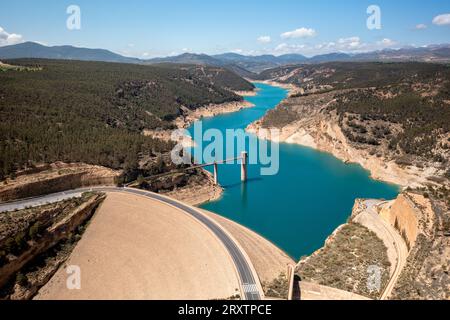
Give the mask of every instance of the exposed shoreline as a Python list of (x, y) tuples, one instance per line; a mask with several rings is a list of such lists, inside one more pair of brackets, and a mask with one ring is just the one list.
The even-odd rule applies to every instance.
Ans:
[(294, 94), (300, 91), (300, 88), (292, 84), (286, 84), (270, 80), (256, 80), (251, 82), (255, 83), (259, 83), (268, 85), (282, 88), (288, 90), (289, 94), (289, 96)]
[[(321, 128), (324, 134), (333, 133), (333, 142), (318, 139), (304, 128), (293, 125), (289, 125), (282, 128), (279, 137), (279, 142), (282, 143), (294, 144), (305, 147), (311, 148), (317, 151), (327, 153), (348, 164), (357, 164), (369, 172), (371, 179), (399, 186), (403, 189), (409, 187), (422, 187), (424, 183), (429, 182), (420, 169), (415, 167), (408, 168), (403, 168), (395, 163), (393, 160), (388, 161), (382, 157), (371, 156), (367, 150), (359, 150), (349, 146), (342, 132), (338, 126), (330, 123), (322, 123), (325, 128)], [(260, 120), (247, 127), (247, 132), (252, 133), (261, 138), (266, 138), (266, 136), (259, 133), (261, 126)], [(429, 175), (431, 176), (434, 172), (430, 169)]]
[[(178, 129), (187, 129), (194, 123), (205, 118), (215, 117), (219, 115), (237, 112), (241, 111), (241, 110), (254, 107), (254, 104), (244, 100), (237, 102), (232, 102), (221, 104), (213, 104), (199, 108), (193, 111), (187, 109), (185, 110), (186, 114), (177, 118), (173, 122)], [(172, 139), (173, 130), (153, 130), (145, 129), (142, 133), (147, 136), (150, 136), (168, 142), (179, 142)], [(195, 144), (190, 137), (185, 137), (182, 142), (185, 147), (193, 146)], [(252, 96), (251, 94), (241, 96)], [(256, 90), (254, 95), (257, 95)]]
[[(328, 153), (346, 163), (358, 164), (370, 172), (370, 177), (375, 180), (397, 185), (403, 189), (409, 187), (422, 187), (425, 183), (430, 182), (427, 178), (436, 174), (435, 170), (431, 168), (426, 172), (425, 171), (413, 166), (407, 168), (399, 166), (394, 160), (388, 160), (383, 157), (379, 157), (369, 154), (369, 150), (365, 150), (353, 148), (348, 142), (338, 124), (324, 119), (318, 119), (314, 132), (300, 121), (282, 127), (279, 137), (279, 142), (298, 145), (311, 148), (317, 151)], [(297, 93), (300, 89), (293, 85), (287, 85), (273, 81), (260, 81), (263, 83), (284, 88), (289, 90), (290, 95)], [(263, 118), (247, 126), (247, 132), (252, 133), (261, 138), (267, 138), (263, 135), (259, 134), (259, 130)]]
[(224, 189), (219, 185), (215, 185), (213, 175), (209, 172), (203, 168), (201, 169), (206, 176), (206, 181), (201, 185), (188, 185), (185, 187), (174, 190), (163, 194), (172, 198), (192, 206), (199, 206), (206, 203), (218, 200), (223, 196)]
[[(202, 169), (204, 173), (208, 176), (208, 180), (203, 186), (187, 186), (183, 188), (175, 190), (166, 194), (168, 196), (195, 206), (220, 199), (223, 195), (224, 189), (219, 185), (214, 185), (213, 176), (207, 170)], [(185, 115), (179, 117), (173, 122), (178, 129), (187, 129), (194, 123), (204, 118), (213, 117), (223, 114), (233, 113), (248, 108), (254, 107), (254, 104), (244, 100), (242, 101), (225, 103), (223, 104), (213, 104), (194, 110), (185, 109)], [(195, 143), (191, 137), (185, 136), (176, 142), (172, 138), (173, 131), (169, 130), (144, 130), (142, 134), (160, 139), (164, 141), (180, 143), (187, 148), (195, 146)], [(258, 89), (251, 91), (243, 91), (235, 92), (243, 97), (248, 96), (256, 96), (258, 93)]]
[(232, 113), (240, 111), (244, 109), (254, 107), (254, 105), (247, 101), (243, 100), (243, 101), (225, 103), (223, 104), (213, 104), (203, 107), (197, 109), (193, 111), (191, 110), (187, 110), (185, 115), (178, 117), (174, 122), (177, 127), (181, 129), (186, 129), (190, 127), (194, 123), (204, 118), (214, 117), (219, 115), (224, 114)]
[[(377, 238), (382, 240), (387, 249), (386, 253), (391, 264), (391, 268), (388, 282), (380, 294), (380, 299), (398, 299), (404, 292), (405, 283), (411, 283), (412, 279), (417, 279), (418, 283), (428, 283), (428, 279), (422, 268), (415, 271), (420, 263), (433, 263), (434, 259), (427, 256), (421, 260), (423, 250), (428, 250), (427, 244), (442, 241), (438, 236), (435, 240), (432, 230), (440, 224), (435, 221), (436, 215), (427, 194), (423, 195), (408, 193), (408, 188), (420, 188), (433, 183), (433, 177), (438, 176), (443, 172), (431, 163), (420, 168), (412, 165), (406, 166), (397, 164), (395, 160), (371, 154), (368, 148), (361, 149), (353, 146), (347, 140), (336, 119), (331, 116), (322, 115), (320, 112), (305, 119), (294, 122), (281, 128), (280, 142), (299, 145), (330, 154), (346, 163), (355, 163), (360, 165), (369, 172), (372, 179), (394, 184), (404, 189), (396, 198), (391, 201), (357, 199), (349, 221), (354, 221), (361, 224), (376, 234)], [(326, 240), (323, 247), (299, 261), (304, 263), (322, 254), (342, 228), (350, 225), (348, 223), (338, 227)], [(258, 135), (258, 131), (262, 126), (263, 118), (248, 126), (247, 131)], [(441, 251), (435, 261), (442, 261), (447, 253)], [(270, 81), (268, 84), (286, 88), (283, 84)], [(364, 205), (364, 213), (358, 210), (363, 202), (370, 205)], [(370, 203), (377, 203), (379, 208), (374, 211)], [(296, 88), (290, 88), (290, 94), (297, 92)]]

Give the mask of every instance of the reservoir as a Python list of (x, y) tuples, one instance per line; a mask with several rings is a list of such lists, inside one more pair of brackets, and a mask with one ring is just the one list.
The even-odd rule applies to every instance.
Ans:
[[(248, 181), (245, 185), (240, 182), (240, 164), (219, 165), (219, 181), (225, 190), (222, 199), (202, 205), (204, 209), (220, 214), (249, 228), (271, 241), (296, 260), (305, 255), (309, 255), (323, 246), (326, 239), (338, 226), (346, 222), (350, 215), (356, 198), (394, 199), (399, 191), (398, 186), (372, 180), (368, 171), (355, 164), (347, 164), (329, 154), (320, 152), (306, 147), (281, 143), (279, 147), (280, 153), (279, 174), (272, 176), (261, 176), (259, 165), (249, 165)], [(251, 123), (263, 117), (267, 111), (276, 107), (287, 95), (287, 91), (281, 88), (257, 83), (258, 92), (257, 96), (245, 98), (256, 107), (201, 120), (204, 130), (212, 128), (225, 132), (226, 129), (244, 129)], [(236, 156), (241, 151), (236, 150)]]

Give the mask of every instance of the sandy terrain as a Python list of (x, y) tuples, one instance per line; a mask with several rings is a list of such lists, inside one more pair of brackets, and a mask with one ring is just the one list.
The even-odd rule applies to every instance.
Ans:
[[(395, 244), (395, 240), (385, 227), (385, 226), (380, 216), (368, 205), (366, 209), (359, 213), (356, 217), (352, 218), (353, 221), (360, 224), (364, 226), (375, 233), (383, 242), (387, 249), (387, 253), (389, 261), (391, 264), (390, 275), (392, 276), (396, 265), (398, 260), (398, 256)], [(374, 205), (382, 201), (373, 200), (373, 205)], [(403, 246), (406, 248), (406, 245)]]
[(192, 206), (198, 206), (208, 202), (217, 200), (222, 197), (223, 192), (223, 188), (209, 181), (201, 185), (189, 186), (189, 185), (183, 188), (177, 189), (173, 191), (164, 194), (164, 195), (172, 198)]
[(81, 290), (67, 290), (66, 285), (67, 274), (65, 268), (61, 268), (45, 287), (40, 290), (37, 299), (203, 299), (226, 298), (234, 295), (239, 285), (233, 262), (222, 245), (207, 228), (191, 217), (176, 209), (156, 201), (137, 196), (110, 193), (65, 265), (78, 265), (81, 269)]
[[(199, 108), (193, 111), (185, 108), (185, 115), (181, 116), (174, 120), (176, 127), (180, 129), (188, 129), (193, 123), (206, 117), (213, 117), (222, 114), (237, 112), (243, 109), (255, 107), (254, 105), (247, 101), (242, 101), (240, 102), (233, 102), (216, 105), (217, 104), (211, 104), (211, 105)], [(177, 140), (172, 139), (172, 133), (175, 131), (169, 130), (153, 130), (145, 129), (142, 134), (158, 139), (169, 142), (170, 141), (180, 143), (185, 147), (191, 147), (195, 145), (195, 142), (188, 136), (181, 137)], [(256, 91), (252, 92), (240, 92), (242, 96), (246, 96), (257, 95)]]
[(99, 166), (89, 165), (81, 163), (69, 163), (58, 162), (48, 165), (40, 165), (34, 168), (17, 172), (15, 180), (7, 179), (0, 185), (0, 201), (7, 201), (41, 195), (44, 193), (54, 193), (65, 190), (89, 186), (102, 185), (115, 185), (115, 180), (122, 172)]
[(301, 89), (298, 87), (292, 84), (284, 83), (268, 80), (263, 80), (265, 81), (255, 81), (253, 82), (260, 83), (261, 83), (286, 89), (289, 91), (289, 96), (293, 95), (297, 93), (301, 92)]
[[(373, 179), (404, 186), (419, 187), (429, 182), (427, 177), (432, 176), (439, 175), (434, 168), (430, 168), (420, 169), (414, 166), (406, 167), (402, 167), (397, 164), (393, 160), (389, 160), (369, 154), (370, 150), (363, 150), (352, 147), (348, 142), (338, 124), (325, 119), (320, 119), (320, 115), (317, 119), (313, 119), (301, 120), (288, 125), (282, 128), (279, 137), (279, 141), (309, 147), (321, 151), (329, 153), (347, 163), (356, 163), (369, 170)], [(250, 125), (247, 129), (247, 131), (258, 135), (262, 123), (259, 121)]]
[(401, 235), (397, 231), (397, 230), (380, 216), (377, 211), (376, 207), (381, 204), (381, 201), (373, 200), (366, 200), (365, 205), (366, 209), (356, 216), (352, 221), (359, 223), (375, 233), (383, 242), (387, 249), (387, 254), (391, 264), (390, 275), (390, 279), (381, 297), (382, 300), (386, 299), (390, 296), (395, 285), (406, 263), (409, 254), (407, 246)]
[(267, 240), (249, 229), (219, 215), (206, 211), (204, 211), (207, 215), (215, 220), (231, 234), (240, 244), (248, 255), (259, 277), (261, 282), (270, 282), (276, 278), (282, 273), (287, 274), (289, 264), (295, 265), (295, 262), (285, 253), (277, 247)]
[(256, 89), (252, 91), (232, 91), (236, 94), (241, 96), (246, 97), (256, 96), (258, 93), (258, 89)]
[(216, 105), (213, 104), (211, 105), (199, 108), (193, 111), (185, 109), (186, 115), (178, 118), (174, 121), (175, 125), (179, 128), (187, 128), (193, 123), (205, 117), (213, 117), (222, 114), (237, 112), (243, 109), (248, 108), (254, 107), (254, 105), (247, 101), (243, 101), (239, 102), (233, 102)]
[(300, 282), (301, 294), (301, 300), (370, 300), (369, 298), (349, 292), (329, 287), (319, 285), (314, 283), (306, 282)]

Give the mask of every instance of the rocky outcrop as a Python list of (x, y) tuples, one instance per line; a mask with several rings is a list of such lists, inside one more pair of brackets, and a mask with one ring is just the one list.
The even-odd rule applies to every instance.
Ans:
[[(441, 174), (438, 170), (432, 166), (424, 168), (415, 167), (414, 165), (400, 165), (393, 159), (389, 159), (382, 155), (374, 153), (371, 148), (360, 148), (356, 146), (347, 139), (339, 124), (339, 119), (336, 113), (332, 112), (328, 114), (323, 113), (318, 110), (315, 112), (310, 112), (307, 116), (301, 119), (282, 126), (280, 129), (279, 141), (288, 143), (301, 145), (329, 153), (347, 163), (356, 163), (370, 171), (372, 178), (406, 187), (418, 187), (430, 182), (430, 178)], [(247, 131), (265, 137), (263, 131), (260, 135), (260, 129), (264, 127), (263, 123), (264, 119), (261, 121), (255, 122), (247, 128)]]
[[(411, 246), (407, 262), (397, 282), (392, 295), (392, 299), (417, 300), (448, 300), (450, 297), (450, 277), (449, 273), (450, 267), (450, 239), (446, 233), (446, 222), (450, 221), (449, 214), (446, 204), (440, 200), (435, 199), (432, 201), (420, 194), (414, 193), (405, 193), (402, 198), (396, 199), (400, 201), (391, 205), (392, 212), (390, 218), (392, 222), (393, 217), (403, 217), (398, 224), (400, 229), (404, 230), (403, 236), (408, 238), (414, 235), (414, 226), (417, 219), (417, 236), (414, 243)], [(409, 219), (407, 218), (414, 216), (416, 218)]]
[(400, 194), (398, 198), (383, 208), (380, 212), (380, 216), (389, 223), (397, 229), (404, 237), (409, 246), (413, 246), (415, 244), (417, 237), (419, 233), (419, 212), (405, 194)]
[(237, 102), (232, 102), (221, 104), (213, 104), (206, 106), (193, 110), (183, 108), (183, 115), (177, 118), (174, 122), (177, 128), (187, 128), (193, 123), (206, 117), (213, 117), (222, 114), (237, 112), (241, 110), (246, 108), (250, 108), (254, 106), (253, 104), (247, 101), (241, 101)]
[[(105, 195), (96, 194), (89, 197), (85, 202), (71, 210), (64, 212), (64, 206), (59, 209), (60, 212), (56, 209), (48, 211), (47, 214), (40, 215), (38, 222), (42, 225), (48, 225), (48, 217), (52, 217), (51, 225), (42, 232), (41, 236), (35, 238), (27, 242), (27, 248), (18, 255), (9, 257), (7, 262), (0, 267), (0, 288), (6, 284), (12, 276), (13, 276), (34, 259), (53, 247), (61, 241), (68, 239), (72, 232), (89, 219), (90, 219), (99, 205), (106, 197)], [(58, 215), (58, 219), (54, 218)]]
[(23, 172), (19, 172), (14, 180), (8, 179), (0, 186), (0, 202), (10, 201), (18, 199), (31, 197), (84, 187), (99, 185), (114, 185), (117, 177), (120, 176), (121, 172), (103, 167), (84, 164), (70, 164), (58, 162), (50, 165), (43, 165)]

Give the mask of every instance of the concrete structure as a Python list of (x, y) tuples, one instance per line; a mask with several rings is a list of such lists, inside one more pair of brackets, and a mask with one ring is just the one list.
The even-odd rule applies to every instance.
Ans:
[(244, 151), (244, 152), (241, 153), (241, 181), (245, 183), (247, 181), (248, 175), (247, 162), (248, 164), (248, 153)]
[[(239, 157), (228, 159), (220, 161), (216, 161), (212, 163), (203, 164), (194, 166), (188, 168), (177, 170), (162, 174), (149, 177), (145, 177), (144, 180), (160, 178), (166, 176), (195, 169), (209, 167), (214, 166), (214, 180), (216, 185), (220, 184), (219, 183), (218, 174), (218, 164), (224, 164), (241, 160), (241, 178), (242, 182), (246, 182), (248, 177), (248, 168), (247, 170), (248, 162), (248, 153), (244, 151)], [(136, 181), (131, 182), (125, 185), (127, 187), (131, 187), (136, 186)]]
[(211, 219), (200, 210), (182, 203), (173, 199), (154, 193), (142, 190), (128, 188), (108, 187), (93, 187), (91, 188), (85, 188), (67, 191), (62, 193), (23, 200), (15, 203), (3, 204), (0, 205), (0, 212), (41, 205), (41, 204), (54, 201), (59, 201), (79, 195), (85, 192), (94, 191), (109, 193), (119, 193), (140, 196), (153, 200), (172, 207), (180, 211), (204, 227), (212, 235), (218, 240), (222, 247), (231, 259), (233, 265), (236, 273), (242, 299), (247, 300), (259, 300), (264, 298), (264, 294), (258, 276), (254, 267), (247, 254), (232, 236), (217, 223)]
[(218, 177), (218, 165), (216, 161), (214, 164), (214, 182), (217, 186), (219, 184)]

